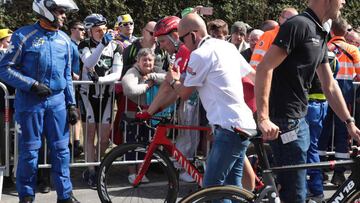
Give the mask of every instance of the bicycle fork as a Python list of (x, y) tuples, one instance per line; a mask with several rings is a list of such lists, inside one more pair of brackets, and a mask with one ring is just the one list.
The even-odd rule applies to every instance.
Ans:
[(135, 187), (139, 185), (143, 177), (147, 171), (149, 167), (151, 162), (151, 158), (153, 154), (157, 147), (154, 143), (151, 143), (145, 156), (144, 161), (140, 166), (140, 168), (134, 181), (133, 186)]

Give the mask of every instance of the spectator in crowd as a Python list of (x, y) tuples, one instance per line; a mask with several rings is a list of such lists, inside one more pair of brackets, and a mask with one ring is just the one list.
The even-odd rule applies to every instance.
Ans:
[[(160, 69), (161, 72), (155, 72), (156, 70), (154, 66), (155, 58), (156, 56), (152, 48), (141, 48), (138, 52), (136, 58), (136, 62), (133, 67), (128, 70), (122, 79), (122, 84), (125, 97), (126, 96), (131, 100), (138, 105), (147, 105), (147, 91), (155, 85), (159, 85), (165, 78), (165, 71)], [(149, 129), (145, 126), (132, 125), (128, 125), (127, 130), (126, 143), (139, 142), (149, 142)], [(128, 179), (130, 184), (132, 184), (136, 177), (136, 166), (129, 166), (129, 174)], [(149, 180), (145, 175), (141, 182), (149, 182)], [(133, 114), (127, 116), (132, 117), (135, 115)], [(129, 114), (130, 112), (126, 112)]]
[[(89, 30), (89, 39), (86, 39), (79, 44), (80, 58), (83, 64), (82, 69), (82, 80), (90, 79), (95, 84), (87, 85), (80, 85), (81, 102), (83, 103), (86, 112), (83, 112), (82, 120), (88, 123), (86, 131), (85, 147), (87, 155), (87, 162), (94, 162), (96, 156), (98, 160), (103, 155), (109, 144), (109, 137), (111, 129), (112, 114), (113, 110), (111, 96), (113, 91), (114, 85), (105, 83), (115, 82), (120, 79), (122, 68), (122, 48), (114, 41), (111, 33), (107, 33), (107, 19), (100, 14), (91, 14), (85, 18), (84, 23), (85, 28)], [(83, 172), (83, 179), (91, 188), (96, 189), (97, 180), (96, 175), (96, 170), (93, 165)], [(97, 147), (94, 146), (95, 134), (97, 134)]]
[(224, 21), (220, 19), (216, 19), (207, 23), (208, 33), (209, 33), (211, 37), (223, 40), (227, 40), (226, 39), (228, 36), (229, 31), (228, 28), (228, 24)]
[[(346, 124), (349, 134), (358, 141), (360, 140), (360, 130), (355, 126), (354, 121), (347, 109), (346, 104), (339, 88), (333, 77), (328, 63), (326, 41), (327, 32), (321, 25), (329, 19), (336, 19), (340, 14), (340, 9), (343, 7), (344, 1), (308, 0), (308, 7), (303, 13), (288, 20), (282, 25), (272, 45), (262, 61), (257, 68), (255, 87), (257, 106), (257, 116), (258, 126), (261, 131), (264, 140), (269, 140), (277, 166), (306, 163), (307, 153), (310, 141), (309, 128), (304, 118), (307, 111), (307, 97), (311, 82), (316, 71), (329, 104)], [(281, 185), (280, 196), (282, 202), (301, 203), (305, 202), (306, 194), (306, 170), (299, 170), (295, 171), (277, 173), (277, 179)]]
[(273, 20), (265, 20), (260, 27), (261, 30), (265, 32), (272, 30), (279, 26), (279, 23)]
[[(80, 41), (84, 40), (85, 34), (85, 29), (83, 23), (80, 21), (75, 21), (77, 20), (73, 21), (69, 24), (70, 30), (70, 36), (74, 49), (78, 49), (78, 45), (80, 44)], [(73, 143), (74, 147), (73, 149), (74, 157), (79, 157), (83, 151), (83, 147), (80, 144), (81, 124), (81, 120), (78, 120), (74, 127), (74, 141)], [(80, 78), (80, 64), (78, 64), (72, 68), (72, 76), (73, 80), (79, 80)], [(78, 90), (80, 89), (77, 87), (75, 87), (75, 95), (77, 100), (80, 100), (80, 96)], [(79, 104), (78, 102), (77, 105), (78, 113), (80, 113)], [(79, 55), (74, 55), (74, 58), (79, 58)]]
[[(169, 63), (169, 57), (167, 53), (162, 49), (160, 47), (156, 42), (156, 37), (154, 37), (154, 29), (156, 22), (150, 21), (143, 27), (142, 32), (142, 37), (136, 40), (124, 50), (123, 59), (123, 64), (122, 77), (136, 62), (136, 56), (138, 52), (141, 48), (149, 48), (155, 50), (156, 57), (155, 58), (155, 63), (154, 67), (158, 72), (163, 69), (167, 70)], [(116, 84), (116, 90), (117, 110), (114, 123), (120, 123), (121, 116), (124, 112), (126, 107), (127, 111), (131, 110), (136, 110), (131, 108), (136, 108), (136, 104), (131, 103), (131, 101), (127, 100), (122, 91), (121, 84)], [(120, 125), (115, 125), (113, 130), (114, 134), (114, 143), (118, 144), (121, 143), (122, 133), (121, 128), (120, 130)], [(158, 88), (153, 88), (150, 95), (156, 94)]]
[(249, 48), (249, 45), (245, 40), (246, 35), (247, 31), (246, 25), (245, 23), (241, 21), (236, 21), (231, 27), (231, 35), (230, 42), (235, 45), (237, 49), (241, 52)]
[[(346, 103), (347, 107), (351, 110), (353, 106), (354, 98), (354, 91), (353, 80), (358, 81), (360, 80), (360, 53), (357, 47), (346, 42), (344, 37), (347, 32), (348, 25), (345, 19), (341, 17), (337, 19), (333, 20), (331, 30), (332, 37), (328, 44), (329, 50), (335, 53), (339, 63), (339, 69), (336, 76), (336, 79)], [(319, 154), (325, 161), (326, 152), (332, 136), (333, 122), (334, 119), (335, 158), (336, 159), (350, 159), (349, 148), (349, 138), (348, 125), (344, 124), (342, 118), (335, 115), (334, 114), (333, 108), (329, 108), (327, 115), (324, 121), (322, 134), (319, 139), (318, 148)], [(334, 173), (331, 182), (339, 187), (346, 179), (344, 173), (346, 169), (344, 167), (334, 168)]]
[(12, 31), (10, 29), (6, 28), (4, 29), (0, 29), (0, 58), (2, 58), (2, 56), (6, 51), (10, 43), (10, 39), (12, 34)]
[[(264, 33), (260, 38), (258, 42), (255, 46), (253, 53), (251, 57), (250, 64), (255, 70), (257, 66), (260, 62), (261, 62), (268, 49), (269, 49), (275, 38), (279, 30), (280, 26), (277, 24), (275, 27), (268, 31), (264, 31)], [(294, 8), (288, 7), (290, 8), (287, 8), (283, 9), (278, 19), (278, 20), (280, 24), (281, 25), (286, 22), (286, 20), (298, 14), (297, 10)]]
[(347, 32), (346, 36), (345, 34), (345, 39), (347, 43), (351, 44), (359, 48), (360, 50), (360, 37), (359, 33), (354, 30), (349, 31), (351, 32)]
[(255, 48), (256, 44), (259, 40), (261, 36), (262, 36), (264, 32), (263, 31), (258, 29), (255, 29), (251, 31), (249, 35), (249, 48), (241, 52), (241, 54), (245, 59), (248, 63), (249, 63), (253, 52)]
[[(252, 112), (256, 112), (256, 104), (254, 92), (254, 82), (250, 80), (246, 77), (245, 76), (242, 80), (243, 84), (244, 98), (246, 103), (252, 111)], [(254, 29), (250, 34), (250, 47), (247, 49), (241, 52), (241, 54), (248, 63), (250, 62), (250, 59), (252, 55), (256, 44), (264, 32), (262, 30)]]
[[(19, 196), (20, 202), (33, 202), (35, 198), (35, 190), (39, 149), (42, 144), (41, 140), (42, 136), (46, 136), (47, 143), (50, 149), (51, 173), (57, 194), (57, 203), (65, 203), (77, 202), (72, 195), (72, 186), (70, 176), (69, 164), (70, 156), (68, 145), (69, 141), (69, 129), (68, 122), (73, 125), (77, 122), (78, 116), (76, 110), (71, 76), (72, 56), (73, 51), (69, 37), (59, 29), (63, 26), (66, 19), (66, 13), (79, 10), (72, 0), (56, 1), (33, 0), (32, 8), (39, 17), (39, 21), (32, 25), (22, 27), (13, 33), (9, 47), (0, 63), (0, 78), (7, 83), (17, 89), (15, 100), (15, 118), (18, 126), (19, 152), (16, 185)], [(35, 66), (39, 71), (33, 71)]]
[[(4, 165), (5, 163), (5, 153), (6, 146), (5, 148), (6, 141), (5, 136), (5, 128), (4, 124), (5, 122), (4, 118), (5, 112), (5, 97), (4, 99), (5, 94), (3, 90), (1, 88), (0, 90), (0, 126), (1, 124), (0, 129), (0, 141), (0, 165)], [(0, 61), (2, 57), (6, 52), (9, 46), (12, 33), (11, 29), (6, 28), (4, 29), (0, 29)], [(14, 185), (13, 184), (12, 177), (8, 176), (5, 176), (3, 181), (4, 183), (4, 188), (10, 187)], [(13, 100), (9, 100), (10, 102), (9, 114), (10, 116), (9, 120), (12, 128), (13, 125), (13, 121), (12, 117), (13, 111)], [(9, 93), (9, 95), (14, 95), (15, 91), (15, 89), (9, 85), (5, 84)], [(0, 82), (4, 83), (1, 80), (0, 81)]]
[(117, 21), (117, 27), (116, 25), (117, 30), (117, 34), (115, 37), (115, 39), (124, 49), (132, 43), (138, 38), (134, 36), (133, 37), (134, 26), (134, 22), (130, 14), (126, 14), (118, 16)]
[[(197, 14), (189, 14), (179, 22), (179, 30), (180, 40), (192, 51), (184, 82), (180, 80), (180, 69), (172, 69), (166, 77), (166, 81), (182, 99), (186, 99), (197, 89), (206, 111), (209, 122), (215, 128), (212, 148), (208, 157), (203, 186), (228, 184), (241, 186), (242, 169), (246, 148), (249, 142), (248, 140), (243, 141), (232, 129), (232, 127), (238, 127), (255, 129), (256, 125), (252, 117), (252, 113), (245, 103), (242, 94), (242, 85), (239, 79), (251, 72), (252, 68), (245, 61), (236, 48), (225, 41), (211, 38), (207, 33), (205, 22)], [(228, 105), (231, 104), (237, 103), (237, 105)], [(219, 117), (219, 113), (224, 116)], [(233, 67), (242, 67), (237, 69)]]
[(135, 64), (136, 60), (136, 56), (138, 52), (141, 48), (149, 48), (155, 51), (155, 55), (156, 53), (154, 68), (159, 70), (168, 68), (163, 66), (165, 65), (168, 66), (168, 55), (160, 47), (156, 42), (156, 38), (154, 35), (154, 28), (156, 24), (156, 22), (152, 21), (150, 21), (143, 27), (142, 32), (142, 37), (136, 40), (124, 50), (123, 59), (124, 66), (123, 68), (122, 75), (124, 75), (127, 71), (129, 69)]

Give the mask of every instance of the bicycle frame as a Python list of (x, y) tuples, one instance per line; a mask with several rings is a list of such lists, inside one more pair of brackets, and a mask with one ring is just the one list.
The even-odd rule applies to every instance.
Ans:
[(156, 128), (154, 137), (152, 139), (149, 146), (148, 145), (148, 150), (137, 174), (137, 176), (132, 186), (137, 186), (141, 181), (143, 177), (146, 173), (148, 169), (151, 162), (151, 158), (154, 152), (159, 146), (163, 146), (166, 151), (173, 157), (198, 184), (198, 185), (202, 186), (202, 182), (203, 176), (190, 161), (188, 161), (186, 157), (180, 152), (167, 136), (169, 128), (170, 129), (192, 130), (205, 131), (211, 131), (211, 128), (207, 127), (193, 126), (177, 125), (159, 124)]
[(330, 168), (332, 169), (336, 167), (347, 166), (351, 166), (352, 173), (347, 179), (337, 190), (327, 202), (334, 203), (345, 203), (345, 197), (360, 189), (360, 174), (354, 171), (360, 171), (360, 154), (352, 160), (333, 161), (314, 163), (302, 164), (296, 165), (292, 165), (277, 167), (270, 167), (267, 155), (265, 150), (263, 146), (263, 142), (261, 138), (254, 138), (252, 142), (253, 142), (255, 146), (256, 152), (259, 158), (260, 165), (263, 166), (263, 179), (266, 186), (260, 192), (255, 201), (260, 203), (267, 196), (269, 198), (269, 202), (277, 202), (277, 198), (279, 197), (277, 188), (272, 174), (275, 172), (280, 172), (296, 170), (303, 169), (310, 169), (317, 168), (315, 169), (326, 168)]

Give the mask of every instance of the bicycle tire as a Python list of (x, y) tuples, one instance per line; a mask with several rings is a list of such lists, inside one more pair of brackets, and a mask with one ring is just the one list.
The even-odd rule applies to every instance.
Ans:
[(254, 194), (249, 191), (240, 188), (235, 186), (228, 185), (226, 186), (214, 186), (206, 188), (204, 188), (183, 198), (179, 203), (195, 203), (208, 202), (224, 200), (225, 199), (232, 200), (232, 202), (243, 203), (254, 202), (255, 196)]
[[(152, 162), (146, 174), (150, 181), (149, 183), (143, 184), (133, 187), (128, 181), (128, 168), (129, 164), (113, 164), (116, 162), (123, 162), (127, 156), (135, 154), (139, 157), (144, 156), (147, 151), (147, 145), (140, 143), (126, 143), (118, 146), (111, 150), (103, 159), (99, 168), (98, 183), (97, 191), (101, 202), (104, 203), (131, 202), (166, 202), (173, 203), (176, 201), (178, 190), (178, 183), (176, 170), (168, 157), (163, 151), (157, 150), (156, 149), (151, 160), (157, 160), (158, 162)], [(159, 169), (160, 167), (162, 173), (157, 173), (151, 170), (154, 169)]]
[(345, 202), (350, 203), (360, 203), (360, 191), (357, 191), (355, 192), (348, 197)]

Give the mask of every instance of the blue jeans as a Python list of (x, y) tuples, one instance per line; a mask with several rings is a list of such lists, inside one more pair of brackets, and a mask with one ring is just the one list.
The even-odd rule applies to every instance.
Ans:
[[(271, 147), (273, 152), (275, 164), (278, 166), (291, 165), (302, 164), (306, 163), (307, 159), (307, 152), (310, 144), (309, 127), (304, 118), (298, 119), (276, 119), (272, 118), (271, 121), (275, 123), (279, 127), (282, 132), (287, 132), (295, 129), (298, 139), (287, 144), (283, 144), (281, 138), (271, 141), (270, 142)], [(306, 198), (306, 194), (307, 190), (306, 185), (306, 168), (301, 170), (292, 171), (286, 172), (281, 172), (277, 173), (277, 179), (281, 186), (281, 190), (279, 191), (280, 197), (282, 202), (289, 203), (304, 203)]]
[(208, 154), (206, 169), (203, 182), (203, 187), (206, 187), (216, 185), (234, 185), (242, 187), (241, 180), (243, 172), (243, 163), (246, 150), (249, 144), (249, 140), (242, 140), (239, 135), (229, 130), (217, 127), (214, 133), (214, 140), (209, 155)]
[[(310, 131), (310, 144), (309, 149), (307, 153), (307, 163), (316, 163), (320, 162), (318, 151), (318, 142), (322, 129), (323, 125), (323, 121), (326, 115), (327, 111), (328, 105), (327, 101), (317, 102), (319, 101), (309, 101), (308, 108), (308, 112), (306, 116), (306, 121), (308, 122)], [(322, 174), (320, 169), (307, 169), (307, 173), (310, 178), (307, 182), (309, 191), (314, 195), (318, 195), (323, 194)]]

